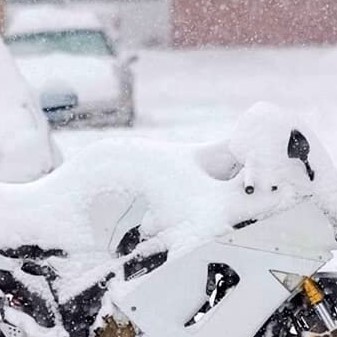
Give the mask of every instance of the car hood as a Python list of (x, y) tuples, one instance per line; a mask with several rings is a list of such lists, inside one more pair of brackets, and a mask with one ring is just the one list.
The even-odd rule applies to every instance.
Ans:
[(76, 93), (80, 104), (84, 103), (103, 102), (113, 100), (118, 96), (119, 92), (118, 68), (115, 61), (108, 57), (75, 56), (59, 54), (52, 55), (21, 57), (16, 58), (17, 63), (23, 75), (31, 85), (40, 94), (47, 92), (58, 91), (70, 91)]

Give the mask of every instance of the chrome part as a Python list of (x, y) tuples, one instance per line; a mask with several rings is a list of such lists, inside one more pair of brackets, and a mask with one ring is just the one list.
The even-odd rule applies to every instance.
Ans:
[(337, 328), (336, 323), (335, 323), (324, 302), (322, 302), (316, 305), (315, 306), (315, 310), (326, 326), (329, 330), (332, 330)]

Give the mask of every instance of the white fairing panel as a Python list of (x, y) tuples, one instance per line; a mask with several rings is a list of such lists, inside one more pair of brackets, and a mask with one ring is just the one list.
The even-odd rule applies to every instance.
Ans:
[(326, 258), (327, 260), (330, 256), (330, 250), (337, 250), (333, 226), (329, 223), (328, 219), (318, 207), (308, 200), (293, 208), (267, 218), (254, 224), (225, 236), (219, 239), (219, 242), (232, 244), (267, 251), (276, 252), (284, 254), (316, 259)]
[[(155, 272), (132, 293), (122, 299), (115, 301), (119, 306), (140, 328), (149, 337), (183, 337), (187, 336), (208, 337), (222, 332), (224, 336), (239, 337), (251, 337), (278, 306), (289, 296), (289, 292), (272, 276), (269, 270), (278, 270), (303, 275), (310, 275), (322, 265), (321, 261), (308, 260), (245, 248), (216, 244), (209, 244), (181, 259), (168, 263)], [(225, 263), (233, 268), (240, 277), (239, 285), (200, 321), (190, 328), (185, 328), (184, 324), (193, 316), (207, 299), (206, 293), (207, 271), (208, 264), (212, 262)]]
[[(270, 270), (281, 271), (301, 275), (311, 275), (329, 259), (330, 255), (325, 247), (315, 249), (317, 258), (309, 254), (304, 249), (302, 257), (299, 249), (294, 255), (291, 248), (287, 253), (285, 245), (281, 246), (281, 252), (275, 245), (278, 237), (282, 237), (285, 232), (275, 235), (275, 241), (270, 243), (266, 251), (262, 250), (255, 239), (262, 236), (252, 237), (252, 248), (246, 234), (240, 237), (244, 231), (239, 230), (231, 238), (232, 243), (211, 242), (180, 258), (170, 260), (154, 272), (144, 278), (146, 282), (141, 282), (134, 290), (125, 296), (116, 297), (116, 303), (127, 316), (138, 325), (147, 337), (185, 337), (189, 336), (204, 337), (219, 335), (234, 337), (252, 337), (277, 308), (291, 295), (271, 274)], [(199, 321), (187, 329), (184, 324), (192, 318), (208, 298), (206, 294), (207, 270), (209, 263), (224, 263), (230, 266), (240, 276), (240, 282), (218, 305), (213, 308)], [(324, 237), (324, 232), (332, 234), (332, 229), (324, 217), (319, 217), (317, 212), (315, 219)], [(290, 219), (295, 219), (297, 224), (299, 218), (294, 216), (297, 212), (293, 210), (288, 212), (290, 226), (285, 226), (285, 231), (289, 231), (289, 236), (296, 226)], [(268, 225), (277, 227), (280, 222), (270, 219)], [(309, 219), (311, 207), (309, 203), (306, 207), (308, 212), (305, 217)], [(245, 242), (245, 247), (237, 245), (240, 241)], [(304, 211), (303, 206), (299, 206), (300, 214)], [(263, 225), (260, 229), (256, 228), (256, 232), (262, 231)], [(277, 250), (272, 251), (273, 245)]]

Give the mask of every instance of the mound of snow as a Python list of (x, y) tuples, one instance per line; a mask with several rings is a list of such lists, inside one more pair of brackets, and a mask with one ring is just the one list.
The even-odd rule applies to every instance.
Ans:
[[(174, 143), (154, 142), (142, 139), (112, 139), (98, 142), (44, 178), (28, 184), (0, 184), (0, 217), (1, 229), (6, 235), (0, 237), (0, 246), (12, 248), (24, 244), (36, 244), (44, 248), (63, 248), (71, 254), (65, 262), (57, 258), (50, 261), (62, 276), (58, 283), (62, 301), (83, 290), (109, 271), (119, 271), (124, 259), (115, 259), (109, 254), (110, 242), (114, 242), (114, 236), (141, 223), (141, 233), (149, 239), (139, 245), (133, 253), (145, 255), (165, 249), (170, 249), (169, 258), (184, 254), (199, 245), (232, 232), (235, 224), (252, 219), (262, 220), (293, 207), (304, 200), (311, 199), (335, 220), (336, 174), (329, 157), (313, 133), (294, 116), (273, 105), (260, 103), (248, 111), (240, 120), (231, 140), (205, 144), (186, 145)], [(315, 180), (311, 182), (301, 160), (288, 158), (287, 147), (291, 131), (295, 128), (303, 132), (310, 143), (309, 161), (315, 171)], [(248, 176), (255, 189), (254, 194), (247, 194), (244, 187)], [(271, 235), (280, 236), (279, 231), (275, 233), (271, 230), (264, 240), (272, 241)], [(128, 216), (137, 203), (140, 207), (134, 216)], [(86, 277), (78, 283), (72, 280), (85, 273)], [(254, 234), (254, 226), (249, 229)]]
[[(326, 210), (332, 217), (337, 219), (337, 172), (328, 153), (312, 130), (293, 112), (286, 110), (267, 102), (261, 102), (256, 104), (240, 117), (229, 144), (229, 150), (243, 168), (242, 172), (245, 183), (253, 184), (257, 190), (270, 191), (274, 185), (279, 188), (284, 185), (291, 185), (296, 190), (297, 194), (313, 196), (320, 207)], [(288, 157), (288, 143), (292, 130), (298, 130), (303, 134), (310, 144), (310, 151), (308, 155), (308, 160), (315, 173), (315, 179), (311, 182), (302, 161)]]
[[(2, 229), (9, 235), (0, 238), (0, 246), (16, 246), (24, 243), (38, 244), (44, 247), (60, 247), (70, 250), (107, 249), (107, 243), (115, 233), (119, 222), (138, 198), (145, 200), (139, 219), (126, 224), (128, 228), (142, 224), (143, 235), (155, 238), (139, 246), (146, 253), (167, 247), (183, 250), (232, 231), (232, 225), (251, 219), (262, 219), (288, 208), (306, 198), (313, 198), (334, 216), (334, 209), (336, 172), (328, 156), (310, 131), (295, 117), (270, 104), (258, 104), (251, 109), (241, 119), (229, 143), (223, 142), (199, 145), (188, 145), (152, 142), (141, 139), (114, 139), (98, 142), (45, 178), (30, 184), (16, 186), (0, 184), (0, 220)], [(296, 127), (307, 136), (311, 146), (309, 160), (316, 174), (313, 183), (307, 176), (304, 165), (300, 160), (287, 158), (287, 146), (291, 132)], [(255, 187), (254, 194), (247, 194), (244, 189), (248, 177)]]
[(7, 182), (25, 182), (33, 180), (49, 172), (59, 165), (60, 161), (60, 155), (50, 136), (48, 124), (36, 101), (17, 69), (10, 55), (2, 41), (0, 41), (0, 72), (1, 76), (0, 85), (1, 96), (0, 101), (0, 181)]

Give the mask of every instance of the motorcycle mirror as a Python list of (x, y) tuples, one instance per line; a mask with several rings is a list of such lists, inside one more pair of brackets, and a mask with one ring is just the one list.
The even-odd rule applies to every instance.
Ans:
[(312, 170), (308, 160), (308, 155), (310, 151), (310, 145), (308, 141), (304, 135), (299, 131), (295, 129), (291, 131), (291, 133), (288, 144), (288, 157), (290, 158), (297, 159), (301, 160), (304, 164), (306, 168), (306, 170), (310, 180), (313, 181), (315, 176), (315, 172)]
[(307, 160), (309, 152), (310, 152), (310, 145), (309, 143), (303, 134), (299, 131), (295, 129), (290, 132), (291, 133), (288, 145), (288, 157), (290, 158), (294, 158), (299, 159), (303, 161)]

